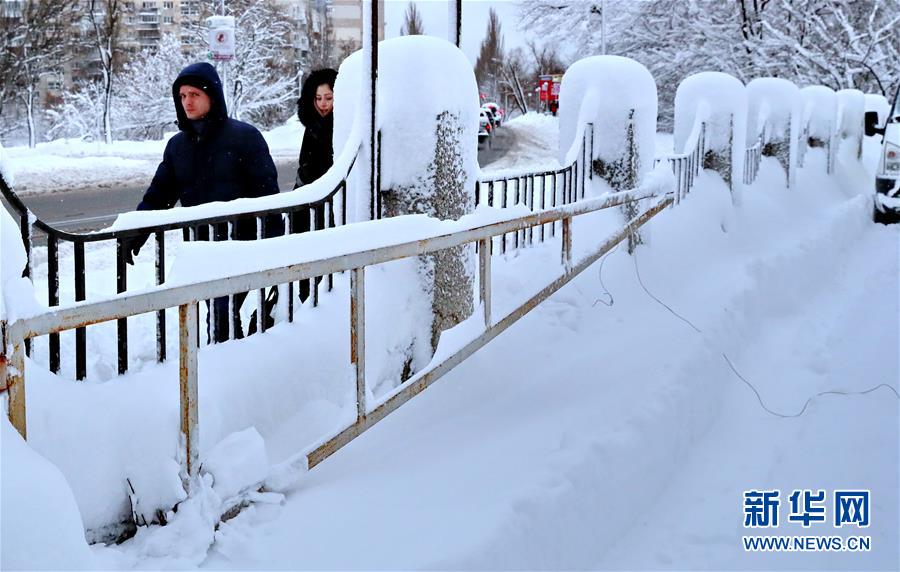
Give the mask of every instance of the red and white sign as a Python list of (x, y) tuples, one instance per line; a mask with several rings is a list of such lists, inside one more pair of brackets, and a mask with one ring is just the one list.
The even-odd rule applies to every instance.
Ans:
[(209, 49), (209, 58), (218, 61), (229, 61), (233, 59), (235, 54), (235, 41), (234, 16), (213, 16), (208, 19), (209, 31), (208, 35)]

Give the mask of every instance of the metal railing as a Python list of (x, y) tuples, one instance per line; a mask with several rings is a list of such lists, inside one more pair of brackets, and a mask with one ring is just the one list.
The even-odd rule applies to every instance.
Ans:
[[(587, 123), (582, 133), (580, 151), (576, 159), (569, 165), (559, 169), (536, 172), (527, 172), (489, 178), (480, 178), (475, 185), (475, 205), (485, 204), (490, 207), (503, 208), (521, 205), (532, 211), (569, 204), (585, 198), (587, 180), (593, 180), (593, 170), (590, 165), (594, 147), (594, 132), (592, 123)], [(543, 224), (536, 233), (534, 228), (523, 229), (508, 239), (506, 233), (498, 238), (499, 250), (504, 254), (508, 248), (514, 249), (533, 244), (536, 234), (540, 243), (547, 237), (556, 237), (557, 223), (551, 223), (548, 230)]]
[[(180, 286), (162, 286), (142, 292), (118, 294), (103, 300), (61, 306), (8, 324), (0, 322), (0, 327), (8, 365), (2, 360), (9, 399), (9, 417), (15, 428), (27, 439), (25, 344), (30, 339), (146, 313), (178, 307), (181, 414), (181, 425), (185, 454), (181, 455), (185, 476), (197, 475), (199, 467), (199, 408), (197, 343), (199, 302), (303, 279), (350, 271), (350, 360), (355, 372), (357, 408), (357, 418), (349, 425), (302, 453), (311, 468), (416, 395), (492, 339), (589, 266), (671, 203), (671, 189), (657, 187), (620, 192), (557, 207), (513, 219), (486, 225), (475, 223), (449, 234), (442, 234), (441, 228), (422, 230), (421, 235), (378, 248), (366, 249), (363, 233), (354, 241), (346, 241), (340, 253), (330, 257)], [(465, 245), (475, 242), (479, 247), (479, 298), (485, 331), (449, 357), (404, 382), (381, 402), (370, 406), (367, 402), (365, 370), (365, 269), (369, 266)], [(493, 238), (559, 222), (562, 228), (561, 255), (563, 274), (499, 321), (493, 318), (491, 299), (491, 246)], [(576, 263), (573, 259), (573, 217), (653, 197), (658, 200)], [(362, 224), (391, 224), (391, 219)]]
[(698, 119), (695, 123), (685, 145), (688, 151), (680, 154), (675, 154), (655, 160), (657, 164), (663, 161), (668, 161), (671, 167), (676, 180), (676, 187), (674, 195), (674, 204), (680, 204), (681, 200), (692, 190), (696, 178), (702, 169), (706, 151), (706, 138), (707, 124), (705, 120)]
[[(313, 201), (303, 201), (303, 194), (298, 194), (296, 203), (286, 206), (129, 229), (82, 234), (60, 230), (37, 218), (10, 187), (4, 178), (0, 175), (0, 191), (13, 210), (18, 220), (27, 258), (24, 276), (34, 279), (33, 246), (36, 240), (35, 231), (42, 233), (47, 245), (47, 306), (55, 307), (60, 305), (60, 244), (72, 244), (74, 263), (74, 298), (77, 303), (86, 299), (85, 245), (89, 243), (114, 242), (116, 246), (116, 293), (127, 292), (128, 282), (127, 248), (131, 240), (153, 236), (155, 244), (155, 281), (158, 286), (165, 281), (165, 236), (167, 231), (182, 231), (183, 240), (209, 239), (215, 241), (236, 239), (238, 226), (256, 223), (257, 237), (268, 235), (266, 225), (280, 220), (289, 234), (347, 224), (347, 180), (356, 160), (354, 156), (343, 178), (325, 196)], [(238, 304), (231, 295), (228, 301), (229, 320), (216, 320), (216, 304), (210, 304), (206, 343), (232, 338), (237, 334), (240, 321)], [(81, 380), (87, 375), (87, 331), (83, 326), (75, 332), (75, 378)], [(128, 322), (122, 317), (117, 326), (118, 374), (128, 371)], [(159, 362), (166, 360), (166, 316), (164, 311), (158, 311), (156, 317), (156, 358)], [(48, 340), (48, 367), (54, 373), (59, 373), (61, 363), (59, 334), (51, 333)], [(318, 305), (320, 283), (326, 276), (319, 276), (295, 282), (301, 293), (309, 290), (313, 305)], [(265, 292), (260, 292), (257, 302), (256, 317), (257, 331), (265, 331), (266, 325)], [(287, 282), (287, 319), (292, 322), (294, 315), (294, 281)], [(227, 332), (215, 332), (216, 323), (227, 322)], [(333, 276), (327, 275), (327, 287), (330, 292), (333, 285)], [(31, 354), (30, 342), (26, 351)]]
[(760, 166), (764, 142), (764, 133), (761, 133), (754, 145), (746, 148), (743, 173), (743, 183), (747, 185), (752, 184), (757, 178)]

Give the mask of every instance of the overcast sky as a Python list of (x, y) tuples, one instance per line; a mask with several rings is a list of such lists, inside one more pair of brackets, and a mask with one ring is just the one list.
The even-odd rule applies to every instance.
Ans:
[[(462, 48), (474, 65), (477, 58), (480, 45), (485, 35), (489, 10), (492, 6), (499, 16), (505, 51), (520, 46), (524, 47), (527, 36), (518, 30), (516, 3), (512, 0), (463, 0)], [(397, 37), (403, 24), (407, 6), (411, 1), (417, 5), (427, 34), (448, 38), (449, 16), (448, 0), (385, 0), (385, 34), (387, 38)]]

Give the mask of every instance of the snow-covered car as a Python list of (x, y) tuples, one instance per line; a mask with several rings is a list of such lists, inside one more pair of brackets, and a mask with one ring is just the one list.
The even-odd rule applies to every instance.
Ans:
[(865, 132), (867, 136), (882, 135), (882, 148), (875, 180), (874, 220), (883, 224), (900, 222), (900, 88), (899, 86), (884, 125), (878, 126), (879, 119), (877, 111), (868, 111), (865, 116)]
[(486, 142), (489, 148), (490, 147), (493, 128), (490, 118), (485, 110), (481, 110), (479, 117), (478, 143), (481, 144)]
[(500, 127), (503, 117), (503, 112), (501, 108), (495, 103), (491, 102), (487, 102), (482, 104), (481, 108), (490, 112), (492, 116), (494, 127)]

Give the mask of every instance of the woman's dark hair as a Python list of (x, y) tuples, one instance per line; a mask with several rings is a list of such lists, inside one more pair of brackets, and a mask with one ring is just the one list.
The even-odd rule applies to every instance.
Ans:
[(311, 119), (318, 117), (318, 112), (315, 108), (315, 99), (317, 87), (326, 83), (333, 91), (335, 82), (337, 75), (337, 71), (329, 68), (312, 71), (304, 82), (301, 90), (301, 94), (298, 100), (298, 118), (304, 126), (308, 126)]

